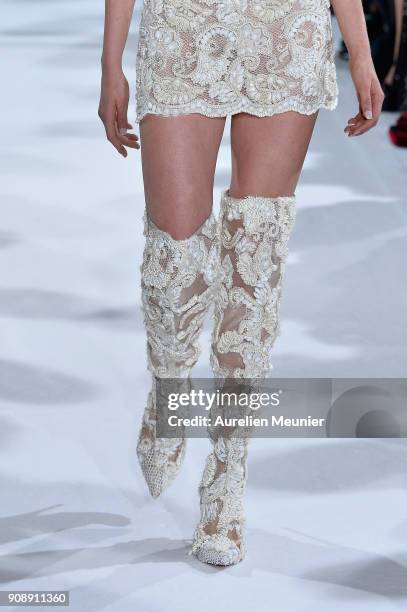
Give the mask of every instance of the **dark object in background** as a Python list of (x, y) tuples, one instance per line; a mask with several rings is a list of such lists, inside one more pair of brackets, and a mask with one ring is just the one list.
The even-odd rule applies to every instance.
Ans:
[[(394, 11), (394, 0), (363, 0), (363, 8), (365, 15), (367, 30), (371, 48), (372, 56), (376, 71), (381, 83), (387, 74), (392, 64), (393, 56), (395, 28)], [(349, 58), (347, 49), (343, 40), (338, 55), (345, 60)]]
[[(383, 110), (388, 111), (398, 111), (407, 109), (407, 0), (404, 0), (403, 15), (403, 22), (399, 54), (395, 67), (395, 75), (391, 85), (386, 85), (384, 82), (393, 64), (396, 28), (395, 11), (395, 5), (394, 0), (363, 0), (363, 6), (374, 65), (380, 82), (383, 88), (385, 95)], [(349, 55), (343, 41), (339, 53), (340, 57), (347, 60)]]
[(372, 0), (364, 3), (367, 25), (373, 60), (378, 78), (382, 84), (392, 65), (393, 61), (395, 30), (395, 13), (394, 0)]
[(399, 52), (396, 64), (395, 72), (393, 81), (391, 85), (383, 85), (383, 88), (385, 95), (383, 106), (383, 110), (388, 111), (397, 111), (407, 109), (407, 0), (404, 0), (402, 28)]
[(407, 113), (400, 116), (396, 124), (390, 127), (389, 132), (389, 136), (392, 143), (396, 146), (403, 147), (407, 148)]

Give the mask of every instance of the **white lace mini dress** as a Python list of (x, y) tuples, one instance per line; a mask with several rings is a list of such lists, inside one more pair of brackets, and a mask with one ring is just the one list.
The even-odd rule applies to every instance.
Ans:
[(136, 118), (138, 123), (146, 114), (172, 115), (200, 113), (213, 118), (243, 112), (259, 116), (267, 116), (291, 110), (310, 115), (320, 108), (335, 109), (338, 94), (332, 37), (332, 27), (329, 0), (144, 0), (142, 7), (136, 65)]

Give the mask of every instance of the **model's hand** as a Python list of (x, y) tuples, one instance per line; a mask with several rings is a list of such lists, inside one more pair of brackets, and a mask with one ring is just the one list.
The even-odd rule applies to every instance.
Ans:
[(98, 113), (105, 127), (107, 138), (123, 157), (127, 157), (126, 147), (137, 149), (140, 148), (137, 135), (127, 133), (127, 129), (132, 129), (132, 125), (128, 121), (127, 115), (129, 100), (129, 85), (122, 71), (120, 70), (108, 68), (102, 68), (101, 96)]
[(358, 136), (368, 131), (378, 123), (382, 107), (384, 96), (381, 86), (376, 74), (373, 63), (370, 57), (366, 59), (350, 60), (349, 64), (351, 74), (355, 87), (359, 104), (359, 111), (357, 115), (349, 120), (347, 126), (344, 131), (350, 136)]

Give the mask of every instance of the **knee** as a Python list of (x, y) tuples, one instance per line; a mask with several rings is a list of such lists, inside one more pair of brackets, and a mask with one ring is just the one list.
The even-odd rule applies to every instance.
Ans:
[(189, 188), (165, 193), (161, 196), (154, 199), (147, 203), (147, 208), (149, 217), (158, 228), (166, 232), (175, 240), (184, 240), (194, 235), (210, 215), (212, 208), (212, 193), (206, 193), (202, 190)]

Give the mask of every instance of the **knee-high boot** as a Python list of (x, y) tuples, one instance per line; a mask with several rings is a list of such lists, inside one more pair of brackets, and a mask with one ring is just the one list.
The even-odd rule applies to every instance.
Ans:
[[(236, 387), (241, 379), (264, 379), (271, 371), (270, 351), (280, 330), (279, 319), (279, 308), (288, 242), (295, 220), (295, 197), (272, 198), (253, 196), (242, 198), (230, 197), (227, 191), (222, 194), (220, 222), (221, 244), (221, 284), (215, 302), (214, 325), (212, 343), (211, 361), (215, 377), (225, 382), (226, 388)], [(244, 493), (247, 476), (247, 448), (249, 436), (246, 428), (243, 433), (237, 429), (231, 432), (224, 428), (220, 433), (210, 435), (213, 449), (207, 460), (200, 487), (201, 518), (194, 535), (192, 551), (201, 561), (217, 565), (231, 565), (240, 561), (245, 553), (243, 528), (245, 523), (244, 502)], [(250, 383), (246, 391), (250, 394)]]
[(193, 235), (185, 239), (176, 240), (168, 233), (158, 228), (144, 211), (144, 235), (146, 240), (141, 268), (142, 306), (147, 337), (148, 368), (152, 375), (152, 388), (149, 394), (137, 446), (137, 454), (142, 471), (152, 496), (157, 498), (178, 473), (184, 456), (186, 441), (184, 437), (169, 438), (157, 436), (157, 380), (161, 378), (188, 379), (191, 369), (196, 362), (200, 353), (199, 337), (207, 310), (213, 299), (219, 271), (219, 250), (218, 229), (215, 217), (212, 213)]

